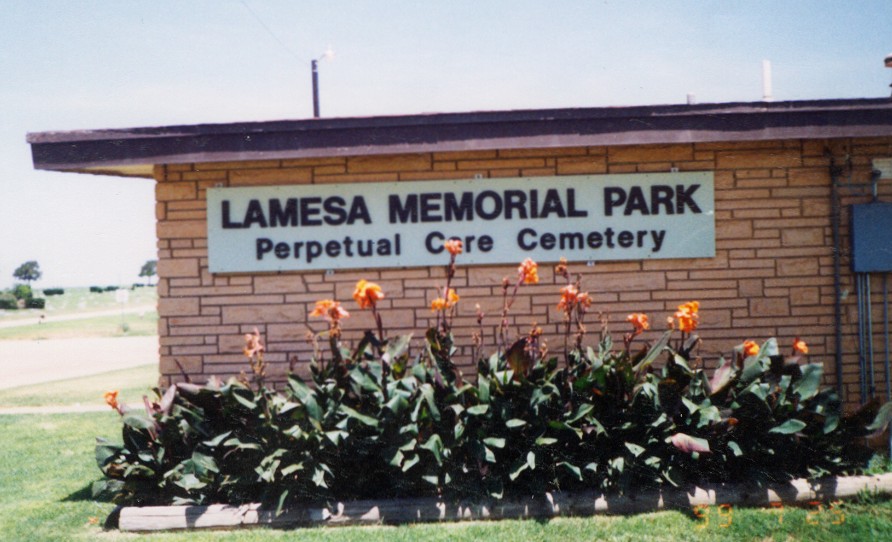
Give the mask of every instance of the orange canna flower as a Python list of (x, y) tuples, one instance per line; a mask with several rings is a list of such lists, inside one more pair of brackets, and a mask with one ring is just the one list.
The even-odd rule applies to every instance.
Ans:
[(627, 321), (631, 323), (635, 329), (635, 333), (638, 334), (645, 330), (649, 329), (649, 324), (647, 315), (643, 313), (632, 313), (627, 316)]
[(251, 358), (256, 355), (262, 354), (264, 348), (260, 340), (259, 330), (255, 327), (252, 333), (245, 334), (245, 346), (243, 352), (246, 357)]
[(758, 354), (760, 349), (758, 345), (754, 341), (748, 340), (743, 343), (743, 351), (745, 356), (749, 357), (754, 356)]
[(110, 407), (115, 410), (119, 410), (119, 404), (117, 398), (119, 392), (116, 390), (114, 391), (109, 391), (104, 394), (104, 399), (106, 403)]
[(447, 307), (450, 307), (454, 305), (458, 302), (460, 298), (454, 289), (450, 288), (447, 293), (446, 303), (447, 301)]
[(808, 354), (808, 348), (807, 344), (798, 337), (796, 337), (793, 343), (793, 347), (794, 353)]
[(444, 247), (450, 254), (454, 256), (463, 253), (463, 244), (461, 240), (455, 239), (449, 239), (444, 242)]
[(561, 299), (557, 305), (557, 310), (570, 310), (576, 305), (578, 296), (578, 289), (573, 285), (567, 285), (561, 289)]
[(538, 264), (530, 258), (526, 258), (518, 268), (518, 274), (522, 282), (529, 284), (535, 284), (539, 282), (538, 271)]
[(577, 295), (576, 300), (577, 305), (586, 309), (590, 307), (592, 303), (592, 300), (588, 292), (582, 292)]
[(458, 302), (460, 298), (454, 289), (450, 288), (447, 293), (447, 298), (437, 298), (433, 300), (431, 304), (431, 308), (433, 312), (444, 310), (452, 307)]
[(339, 302), (333, 300), (325, 299), (316, 302), (314, 310), (310, 314), (311, 317), (322, 317), (328, 321), (332, 322), (336, 322), (343, 318), (349, 317), (349, 313), (345, 310)]
[(675, 318), (677, 322), (677, 328), (683, 332), (689, 332), (693, 331), (697, 328), (699, 321), (699, 317), (698, 313), (699, 307), (699, 302), (695, 301), (692, 301), (678, 306), (678, 310), (675, 314)]
[(362, 279), (357, 284), (354, 292), (353, 297), (362, 309), (371, 308), (375, 306), (378, 301), (384, 298), (384, 294), (380, 286), (374, 283)]

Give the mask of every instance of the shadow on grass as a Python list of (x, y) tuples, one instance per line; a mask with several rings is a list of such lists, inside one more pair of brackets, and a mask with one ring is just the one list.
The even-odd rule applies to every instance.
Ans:
[(63, 502), (70, 502), (87, 501), (109, 503), (113, 502), (112, 500), (112, 496), (106, 492), (103, 492), (98, 495), (94, 496), (92, 487), (94, 483), (90, 482), (80, 489), (70, 494), (61, 500)]

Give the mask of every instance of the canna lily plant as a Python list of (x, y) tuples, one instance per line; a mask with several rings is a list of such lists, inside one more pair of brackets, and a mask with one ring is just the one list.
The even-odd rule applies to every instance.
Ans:
[[(846, 417), (833, 390), (820, 388), (822, 364), (807, 362), (807, 345), (797, 337), (784, 357), (776, 340), (746, 341), (712, 363), (699, 357), (699, 302), (686, 302), (667, 318), (667, 330), (647, 341), (651, 318), (642, 312), (627, 315), (621, 343), (615, 345), (603, 316), (596, 343), (589, 346), (586, 319), (592, 312), (592, 299), (562, 260), (554, 270), (567, 283), (555, 290), (555, 309), (564, 316), (564, 349), (553, 355), (535, 322), (520, 338), (509, 339), (508, 316), (520, 287), (539, 282), (538, 265), (528, 258), (502, 284), (502, 307), (492, 355), (484, 355), (483, 312), (475, 308), (479, 330), (472, 338), (476, 375), (469, 380), (459, 370), (451, 327), (461, 295), (452, 283), (462, 242), (449, 239), (445, 281), (430, 306), (437, 318), (410, 356), (411, 336), (388, 337), (376, 304), (386, 296), (379, 285), (361, 279), (352, 295), (360, 310), (372, 310), (375, 324), (352, 349), (343, 343), (341, 321), (350, 315), (338, 300), (319, 300), (309, 316), (325, 320), (329, 328), (312, 338), (316, 347), (308, 381), (289, 373), (284, 389), (274, 390), (264, 381), (263, 344), (259, 331), (246, 335), (245, 354), (254, 379), (175, 384), (139, 411), (122, 408), (115, 396), (106, 399), (123, 417), (123, 443), (102, 440), (97, 446), (97, 461), (106, 478), (93, 488), (130, 504), (243, 503), (260, 501), (281, 510), (291, 505), (387, 496), (475, 500), (536, 497), (553, 490), (591, 490), (632, 495), (640, 491), (705, 483), (740, 482), (762, 485), (803, 477), (853, 472), (865, 467), (871, 451), (863, 445), (863, 436), (886, 429), (892, 417), (892, 405), (874, 402)], [(318, 346), (320, 338), (327, 338), (328, 351)]]

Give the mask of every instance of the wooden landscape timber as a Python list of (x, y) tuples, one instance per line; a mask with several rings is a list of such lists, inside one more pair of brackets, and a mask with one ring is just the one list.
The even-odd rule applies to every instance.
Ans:
[(587, 516), (599, 514), (629, 514), (717, 505), (746, 506), (768, 506), (773, 503), (806, 505), (815, 501), (832, 501), (851, 498), (863, 492), (874, 494), (892, 494), (892, 473), (868, 476), (828, 477), (816, 480), (799, 479), (766, 488), (715, 485), (684, 490), (648, 492), (635, 496), (604, 496), (594, 491), (568, 494), (558, 492), (546, 494), (543, 498), (524, 501), (492, 501), (474, 504), (451, 504), (435, 498), (417, 499), (368, 500), (339, 503), (331, 507), (303, 507), (287, 509), (277, 516), (274, 510), (263, 508), (258, 504), (240, 505), (125, 507), (120, 510), (119, 529), (123, 531), (150, 531), (212, 528), (219, 529), (263, 526), (278, 528), (301, 526), (395, 524), (450, 521), (545, 518), (564, 516)]

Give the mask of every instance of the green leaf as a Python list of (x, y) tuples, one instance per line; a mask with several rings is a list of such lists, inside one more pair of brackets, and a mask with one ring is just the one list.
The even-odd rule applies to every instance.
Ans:
[(530, 467), (527, 461), (518, 460), (513, 466), (513, 467), (509, 473), (509, 478), (512, 482), (519, 477), (523, 472)]
[(122, 449), (122, 447), (111, 443), (105, 439), (97, 438), (97, 444), (95, 448), (95, 456), (97, 464), (101, 469), (112, 458), (114, 458)]
[(642, 454), (646, 449), (634, 443), (625, 442), (625, 447), (636, 457)]
[(248, 390), (244, 390), (237, 388), (233, 389), (232, 397), (239, 403), (250, 410), (254, 410), (258, 408), (256, 402), (243, 395), (253, 395), (253, 392)]
[(345, 431), (339, 430), (332, 430), (325, 433), (326, 438), (330, 441), (336, 446), (339, 446), (342, 441), (347, 438), (349, 434)]
[(389, 410), (395, 415), (396, 415), (408, 408), (409, 404), (408, 400), (404, 396), (400, 394), (395, 394), (383, 405)]
[(800, 431), (805, 428), (807, 424), (801, 420), (795, 419), (789, 419), (784, 423), (769, 430), (769, 433), (787, 434), (791, 434), (796, 433)]
[(208, 472), (220, 473), (220, 472), (215, 460), (213, 457), (196, 451), (193, 451), (191, 458), (193, 464), (197, 468), (198, 474), (202, 475)]
[(506, 427), (513, 429), (513, 428), (522, 427), (528, 423), (522, 419), (514, 418), (506, 421), (505, 423)]
[(556, 467), (561, 467), (569, 471), (579, 482), (583, 481), (582, 473), (580, 468), (568, 462), (564, 461), (557, 464)]
[(289, 465), (284, 468), (280, 471), (283, 477), (287, 476), (293, 473), (304, 469), (303, 462)]
[(780, 354), (776, 338), (770, 338), (764, 342), (760, 349), (759, 354), (759, 358), (766, 358), (780, 355)]
[(478, 416), (487, 413), (489, 409), (489, 404), (482, 404), (480, 405), (476, 405), (468, 408), (466, 411), (469, 415)]
[(345, 414), (350, 418), (355, 420), (367, 426), (372, 427), (378, 427), (379, 423), (377, 419), (360, 413), (353, 409), (342, 404), (339, 409), (339, 410)]
[(154, 429), (155, 425), (155, 421), (142, 414), (140, 414), (129, 412), (123, 416), (123, 424), (135, 429), (148, 430)]
[(431, 416), (435, 421), (439, 421), (441, 417), (435, 401), (434, 390), (430, 383), (424, 383), (419, 389), (419, 390), (427, 405)]
[(412, 334), (402, 335), (389, 339), (383, 355), (382, 360), (388, 363), (391, 363), (406, 351), (412, 339)]
[(536, 456), (534, 452), (533, 451), (529, 451), (527, 455), (527, 463), (529, 466), (531, 470), (535, 470), (536, 466)]
[(234, 437), (227, 440), (223, 443), (223, 446), (228, 447), (234, 447), (240, 450), (261, 450), (261, 446), (257, 443), (245, 442), (242, 441), (236, 437)]
[(388, 464), (395, 467), (399, 467), (402, 463), (404, 459), (404, 455), (401, 450), (397, 449), (394, 452), (389, 460), (388, 459)]
[(612, 470), (622, 473), (624, 469), (624, 458), (621, 456), (612, 459), (608, 462)]
[(481, 403), (485, 404), (490, 402), (490, 381), (488, 377), (482, 375), (478, 377), (478, 398)]
[(498, 462), (494, 453), (489, 447), (483, 446), (484, 456), (485, 461), (494, 464)]
[(741, 375), (741, 379), (744, 383), (749, 382), (757, 378), (765, 372), (770, 366), (768, 358), (762, 356), (760, 351), (760, 356), (747, 358), (744, 363), (744, 367)]
[(668, 344), (673, 330), (668, 330), (663, 335), (651, 348), (645, 356), (633, 369), (635, 372), (639, 372), (646, 368), (658, 358)]
[(460, 440), (464, 433), (465, 429), (465, 425), (459, 421), (455, 423), (454, 430), (454, 438), (456, 441)]
[(484, 438), (483, 441), (486, 445), (496, 448), (501, 449), (505, 447), (506, 440), (503, 438), (488, 437), (490, 438)]
[(417, 454), (413, 454), (403, 463), (402, 468), (402, 472), (406, 472), (410, 469), (415, 465), (421, 461)]
[(317, 487), (328, 487), (325, 478), (326, 473), (328, 470), (325, 465), (319, 465), (315, 467), (313, 476), (312, 480)]
[(589, 414), (593, 409), (594, 405), (586, 403), (580, 405), (571, 417), (567, 421), (567, 423), (572, 423), (577, 421)]
[(557, 442), (557, 439), (549, 437), (540, 437), (535, 440), (535, 444), (541, 446), (548, 446)]
[(421, 448), (429, 450), (433, 455), (438, 465), (442, 465), (442, 459), (443, 443), (438, 434), (433, 434), (425, 443), (420, 445)]
[(804, 401), (812, 398), (818, 391), (820, 386), (822, 374), (822, 365), (818, 363), (804, 365), (801, 367), (802, 375), (800, 379), (793, 385), (793, 391)]
[(878, 412), (872, 423), (866, 427), (867, 430), (873, 432), (882, 432), (892, 421), (892, 402), (888, 402), (881, 407)]
[(743, 452), (739, 445), (734, 441), (729, 441), (728, 446), (736, 457), (740, 457), (743, 456)]
[(283, 510), (284, 505), (287, 499), (289, 493), (289, 489), (285, 489), (280, 495), (277, 504), (275, 512), (276, 517), (280, 516)]
[(212, 448), (219, 446), (232, 432), (231, 430), (216, 436), (215, 438), (203, 442), (204, 445)]
[(304, 406), (310, 418), (318, 422), (322, 420), (323, 416), (322, 411), (318, 404), (315, 397), (315, 393), (308, 387), (294, 376), (290, 376), (288, 380), (288, 385), (296, 397)]

